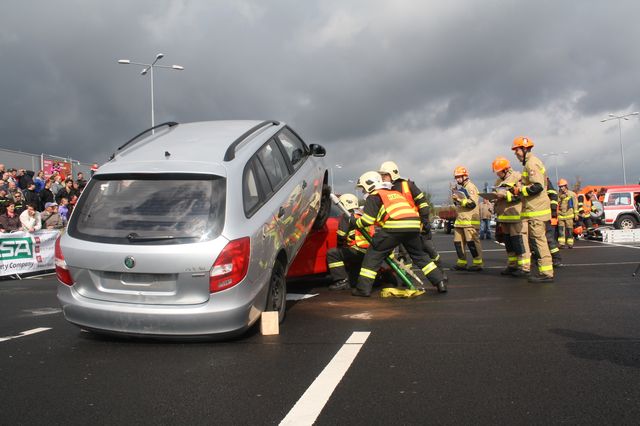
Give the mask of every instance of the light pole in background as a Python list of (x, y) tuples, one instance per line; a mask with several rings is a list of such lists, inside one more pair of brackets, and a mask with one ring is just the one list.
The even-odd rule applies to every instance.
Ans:
[(167, 65), (158, 65), (157, 62), (164, 57), (164, 54), (160, 53), (156, 55), (155, 60), (150, 64), (135, 62), (128, 59), (124, 59), (118, 60), (118, 64), (128, 64), (139, 65), (144, 67), (140, 74), (144, 76), (148, 73), (150, 74), (151, 94), (151, 127), (155, 127), (154, 108), (154, 85), (153, 72), (154, 68), (164, 68), (176, 70), (184, 70), (184, 67), (177, 65), (165, 66)]
[(568, 154), (568, 151), (563, 151), (557, 153), (555, 152), (543, 153), (542, 156), (547, 157), (556, 157), (554, 161), (555, 170), (556, 180), (554, 187), (557, 187), (557, 182), (559, 181), (558, 168), (558, 156)]
[(609, 117), (600, 121), (604, 123), (611, 120), (618, 119), (619, 129), (620, 145), (622, 162), (623, 180), (625, 186), (627, 182), (626, 179), (626, 173), (624, 155), (622, 137), (621, 120), (628, 120), (628, 117), (638, 115), (640, 112), (633, 112), (628, 114), (620, 115), (609, 114), (608, 113)]

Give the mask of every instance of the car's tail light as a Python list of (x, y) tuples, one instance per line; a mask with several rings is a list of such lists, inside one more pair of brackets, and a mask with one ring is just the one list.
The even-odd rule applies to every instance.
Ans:
[(229, 242), (218, 256), (210, 271), (209, 285), (211, 293), (221, 291), (229, 288), (239, 283), (245, 276), (247, 272), (250, 258), (250, 237), (243, 237)]
[(55, 265), (56, 275), (59, 281), (65, 285), (72, 286), (74, 283), (73, 279), (68, 268), (61, 249), (60, 242), (60, 237), (58, 237), (55, 244)]

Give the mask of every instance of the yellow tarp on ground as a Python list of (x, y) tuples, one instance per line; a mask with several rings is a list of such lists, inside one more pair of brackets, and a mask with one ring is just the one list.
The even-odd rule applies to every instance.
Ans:
[(401, 289), (389, 287), (391, 288), (383, 288), (380, 293), (380, 296), (384, 298), (390, 297), (405, 298), (410, 298), (417, 297), (423, 294), (426, 294), (424, 290)]

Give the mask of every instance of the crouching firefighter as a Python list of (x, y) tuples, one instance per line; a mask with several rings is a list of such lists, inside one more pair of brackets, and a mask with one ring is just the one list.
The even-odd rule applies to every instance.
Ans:
[[(479, 196), (477, 187), (470, 181), (468, 172), (465, 167), (460, 166), (455, 168), (454, 173), (454, 177), (459, 188), (453, 192), (452, 199), (456, 209), (457, 215), (454, 225), (454, 245), (458, 259), (456, 264), (452, 269), (476, 272), (482, 271), (483, 267), (482, 250), (479, 238), (480, 219), (479, 212)], [(468, 248), (473, 258), (473, 265), (467, 268), (467, 261), (465, 251), (465, 244)]]
[(402, 193), (413, 208), (418, 212), (422, 224), (420, 238), (422, 243), (423, 249), (438, 266), (440, 262), (440, 256), (432, 240), (432, 233), (429, 219), (430, 211), (430, 207), (425, 195), (416, 185), (413, 181), (400, 177), (398, 166), (392, 161), (385, 161), (380, 167), (379, 172), (382, 178), (383, 182), (392, 182), (392, 189)]
[(517, 185), (521, 178), (520, 173), (512, 169), (509, 161), (503, 157), (497, 157), (492, 164), (492, 169), (498, 178), (495, 184), (497, 198), (495, 204), (495, 210), (498, 224), (504, 235), (504, 242), (508, 260), (506, 268), (501, 273), (502, 275), (527, 276), (530, 272), (530, 255), (528, 251), (528, 245), (524, 244), (522, 233), (522, 223), (521, 218), (522, 202)]
[[(369, 246), (368, 242), (359, 229), (356, 228), (354, 224), (351, 224), (348, 217), (343, 215), (339, 223), (337, 231), (337, 247), (329, 249), (326, 256), (327, 260), (328, 268), (333, 284), (329, 285), (329, 290), (345, 290), (351, 287), (349, 278), (351, 271), (359, 271), (361, 265), (365, 254)], [(356, 219), (362, 216), (358, 208), (359, 206), (358, 198), (352, 194), (344, 194), (339, 197), (339, 202), (345, 209), (353, 214)], [(374, 227), (370, 226), (367, 230), (370, 236), (374, 236)]]
[(359, 228), (363, 229), (376, 224), (381, 228), (375, 233), (371, 244), (364, 257), (361, 267), (356, 288), (352, 290), (352, 295), (356, 296), (369, 297), (378, 271), (385, 258), (398, 246), (402, 244), (415, 264), (420, 268), (428, 280), (441, 292), (447, 292), (442, 273), (423, 251), (419, 236), (421, 223), (419, 215), (400, 192), (391, 190), (391, 184), (382, 182), (380, 174), (374, 170), (363, 174), (358, 180), (356, 187), (360, 188), (367, 196), (360, 219), (352, 215), (350, 220)]

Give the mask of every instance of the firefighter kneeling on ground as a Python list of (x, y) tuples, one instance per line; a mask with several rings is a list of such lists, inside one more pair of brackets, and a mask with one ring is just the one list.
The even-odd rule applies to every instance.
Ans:
[(558, 229), (559, 231), (558, 242), (561, 249), (567, 247), (572, 250), (574, 244), (573, 231), (574, 227), (574, 223), (578, 221), (578, 203), (576, 194), (572, 191), (568, 189), (568, 182), (564, 179), (560, 179), (558, 182), (558, 187), (560, 192), (559, 197), (558, 220)]
[[(457, 264), (451, 269), (475, 272), (483, 271), (482, 249), (479, 237), (480, 220), (479, 209), (479, 195), (477, 187), (470, 181), (468, 172), (465, 167), (459, 166), (454, 171), (454, 178), (459, 186), (458, 190), (453, 192), (452, 199), (456, 209), (457, 216), (454, 225), (454, 246), (458, 257)], [(465, 251), (465, 244), (468, 248), (473, 258), (473, 265), (467, 268), (467, 261)]]
[(423, 192), (419, 189), (413, 181), (405, 179), (400, 176), (398, 167), (394, 161), (387, 161), (381, 164), (379, 172), (382, 178), (383, 182), (392, 182), (392, 189), (402, 193), (413, 208), (418, 212), (422, 224), (420, 236), (423, 249), (438, 266), (440, 262), (440, 256), (435, 247), (432, 240), (432, 233), (429, 219), (430, 207)]
[[(361, 231), (351, 224), (348, 217), (343, 215), (339, 223), (337, 231), (337, 247), (329, 249), (326, 256), (328, 267), (333, 283), (329, 286), (329, 290), (344, 290), (351, 288), (349, 277), (350, 275), (348, 270), (359, 270), (369, 245), (368, 240), (362, 235)], [(339, 197), (340, 204), (358, 219), (361, 215), (358, 198), (352, 194), (344, 194)], [(374, 227), (372, 226), (368, 228), (369, 236), (374, 236)]]
[(520, 173), (512, 169), (509, 161), (503, 157), (497, 157), (492, 164), (492, 169), (498, 178), (495, 184), (497, 198), (495, 204), (495, 209), (497, 220), (496, 240), (504, 240), (508, 260), (507, 267), (500, 273), (503, 275), (528, 276), (530, 269), (530, 258), (527, 245), (523, 242), (521, 214), (522, 204), (517, 185), (521, 177)]
[(363, 174), (359, 179), (357, 185), (367, 196), (360, 219), (351, 216), (350, 221), (361, 229), (377, 224), (380, 228), (373, 237), (372, 244), (366, 252), (360, 271), (356, 288), (352, 290), (352, 295), (356, 296), (369, 297), (379, 268), (387, 256), (398, 246), (402, 244), (410, 256), (414, 264), (418, 266), (427, 278), (441, 293), (447, 291), (442, 273), (423, 251), (419, 236), (420, 230), (420, 217), (401, 193), (390, 189), (391, 183), (383, 183), (379, 172), (371, 171)]

